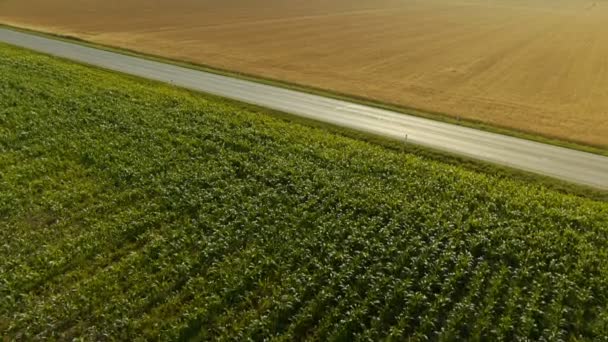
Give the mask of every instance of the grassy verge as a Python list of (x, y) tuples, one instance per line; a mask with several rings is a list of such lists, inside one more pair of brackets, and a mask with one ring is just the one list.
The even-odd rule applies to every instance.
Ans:
[(527, 131), (487, 124), (483, 122), (469, 119), (458, 119), (446, 114), (375, 100), (351, 94), (342, 93), (308, 86), (286, 81), (268, 78), (258, 75), (254, 75), (210, 66), (198, 63), (192, 63), (144, 53), (129, 49), (115, 47), (103, 44), (90, 42), (73, 36), (47, 33), (8, 25), (0, 23), (0, 27), (4, 27), (10, 29), (52, 38), (110, 51), (170, 64), (221, 75), (243, 79), (260, 83), (304, 92), (374, 107), (448, 123), (539, 142), (587, 152), (601, 155), (608, 156), (608, 147), (591, 145), (575, 141), (571, 141)]
[(284, 340), (421, 339), (543, 339), (588, 340), (608, 335), (608, 203), (560, 193), (542, 186), (473, 171), (393, 148), (387, 148), (273, 116), (257, 108), (72, 63), (0, 44), (0, 241), (0, 334), (12, 340), (50, 339), (54, 340), (87, 339), (233, 340), (275, 338)]

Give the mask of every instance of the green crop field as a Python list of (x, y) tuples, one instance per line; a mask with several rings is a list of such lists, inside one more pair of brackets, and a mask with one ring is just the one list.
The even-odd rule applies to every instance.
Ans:
[(298, 340), (459, 339), (525, 339), (569, 340), (592, 339), (608, 335), (608, 203), (562, 194), (539, 186), (470, 171), (266, 115), (259, 109), (103, 71), (0, 45), (0, 336), (8, 340), (56, 339), (115, 340), (154, 339), (165, 340), (254, 339)]

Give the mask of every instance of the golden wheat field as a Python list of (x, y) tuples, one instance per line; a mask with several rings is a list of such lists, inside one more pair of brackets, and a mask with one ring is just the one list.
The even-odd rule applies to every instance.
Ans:
[(0, 22), (30, 28), (76, 36), (92, 41), (164, 56), (364, 97), (405, 106), (481, 121), (486, 123), (594, 145), (608, 146), (608, 2), (580, 0), (230, 0), (130, 0), (112, 1), (90, 0), (0, 0)]

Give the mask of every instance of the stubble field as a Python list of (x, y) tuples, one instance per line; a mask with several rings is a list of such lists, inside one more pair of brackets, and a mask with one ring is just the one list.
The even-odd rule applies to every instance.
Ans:
[(126, 0), (119, 2), (104, 2), (97, 0), (0, 0), (0, 22), (52, 32), (72, 35), (92, 41), (164, 56), (364, 97), (387, 102), (596, 146), (608, 146), (608, 28), (608, 3), (579, 0), (546, 1), (494, 0), (433, 0), (429, 1), (381, 0), (283, 1), (210, 0), (204, 1), (185, 0), (161, 1)]

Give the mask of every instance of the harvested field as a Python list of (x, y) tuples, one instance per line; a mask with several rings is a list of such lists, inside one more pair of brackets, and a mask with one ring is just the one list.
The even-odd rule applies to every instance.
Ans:
[(162, 1), (124, 0), (119, 2), (94, 0), (0, 0), (0, 22), (47, 31), (72, 35), (97, 42), (272, 78), (450, 115), (592, 145), (608, 147), (608, 2), (580, 0), (488, 0), (441, 0), (421, 1), (399, 0), (333, 0), (329, 1), (277, 0), (250, 1), (242, 0), (184, 0)]

